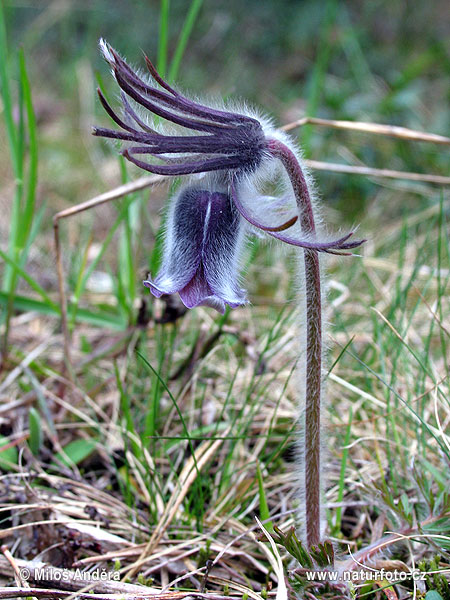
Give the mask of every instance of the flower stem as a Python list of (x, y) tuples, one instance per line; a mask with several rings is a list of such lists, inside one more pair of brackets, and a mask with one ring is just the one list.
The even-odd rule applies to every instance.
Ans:
[[(306, 338), (307, 342), (306, 355), (305, 410), (305, 441), (304, 454), (306, 530), (306, 536), (308, 547), (315, 546), (320, 542), (320, 416), (322, 365), (322, 323), (321, 284), (319, 258), (316, 250), (304, 249), (306, 303)], [(284, 144), (277, 140), (272, 139), (267, 142), (270, 153), (281, 161), (290, 179), (296, 198), (301, 226), (304, 233), (315, 234), (315, 224), (312, 203), (307, 184), (300, 164), (294, 153)]]

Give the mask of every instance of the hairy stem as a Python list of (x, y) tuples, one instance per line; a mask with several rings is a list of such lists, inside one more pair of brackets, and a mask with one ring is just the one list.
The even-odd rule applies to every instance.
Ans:
[[(304, 450), (305, 470), (305, 483), (306, 535), (308, 547), (315, 546), (320, 542), (320, 416), (322, 365), (322, 318), (320, 269), (318, 252), (314, 250), (304, 249), (306, 304), (306, 336), (307, 340), (306, 357), (305, 406), (305, 446)], [(284, 144), (277, 140), (269, 140), (268, 148), (272, 155), (281, 161), (289, 176), (296, 198), (302, 231), (311, 234), (315, 234), (315, 224), (312, 203), (307, 184), (301, 167), (294, 153)]]

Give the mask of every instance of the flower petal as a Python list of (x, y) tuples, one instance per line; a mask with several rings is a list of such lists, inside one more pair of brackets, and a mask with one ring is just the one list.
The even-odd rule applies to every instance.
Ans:
[(154, 280), (151, 279), (151, 275), (149, 273), (148, 279), (143, 281), (143, 285), (148, 288), (155, 297), (159, 298), (163, 295), (176, 293), (179, 289), (179, 285), (176, 285), (174, 280), (168, 278), (168, 277), (164, 279), (159, 276)]
[(211, 194), (211, 207), (204, 239), (202, 258), (206, 280), (214, 294), (233, 308), (246, 303), (245, 292), (238, 286), (239, 261), (244, 240), (244, 234), (240, 217), (236, 210), (234, 210), (230, 197), (225, 194), (216, 192)]
[(187, 308), (191, 308), (202, 305), (210, 306), (223, 314), (225, 311), (225, 303), (219, 298), (214, 295), (205, 277), (205, 274), (202, 265), (200, 265), (195, 275), (183, 289), (179, 293), (181, 299)]
[(178, 292), (184, 288), (194, 276), (200, 264), (202, 256), (202, 247), (204, 235), (204, 225), (208, 208), (208, 202), (194, 189), (184, 189), (177, 195), (168, 215), (162, 264), (156, 279), (144, 281), (144, 285), (149, 288), (155, 296), (159, 297), (163, 294), (170, 294)]

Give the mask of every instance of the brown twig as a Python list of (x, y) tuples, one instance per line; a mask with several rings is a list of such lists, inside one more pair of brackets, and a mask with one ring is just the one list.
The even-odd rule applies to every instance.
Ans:
[(13, 570), (16, 580), (21, 586), (21, 587), (28, 588), (30, 587), (26, 579), (23, 578), (21, 571), (16, 561), (10, 552), (6, 545), (2, 545), (1, 550), (3, 554)]
[(305, 164), (312, 169), (317, 170), (322, 170), (343, 173), (379, 177), (388, 178), (401, 179), (431, 183), (439, 185), (450, 185), (450, 177), (446, 176), (408, 172), (386, 169), (380, 169), (363, 166), (357, 166), (311, 160), (304, 160)]
[[(403, 127), (374, 123), (338, 120), (333, 120), (310, 117), (305, 117), (285, 125), (280, 129), (288, 131), (307, 125), (314, 125), (336, 129), (357, 131), (370, 134), (383, 135), (410, 141), (420, 141), (444, 145), (450, 145), (450, 138), (432, 133), (422, 132)], [(405, 172), (387, 169), (379, 169), (363, 166), (345, 165), (312, 160), (304, 160), (305, 164), (312, 169), (360, 175), (421, 181), (441, 185), (450, 185), (450, 177), (437, 175)]]
[(321, 126), (338, 129), (358, 131), (373, 134), (382, 135), (414, 141), (421, 141), (446, 145), (450, 145), (450, 138), (436, 134), (418, 131), (403, 127), (376, 123), (340, 120), (333, 120), (310, 117), (305, 117), (285, 125), (281, 128), (285, 131), (290, 131), (294, 129), (308, 124)]

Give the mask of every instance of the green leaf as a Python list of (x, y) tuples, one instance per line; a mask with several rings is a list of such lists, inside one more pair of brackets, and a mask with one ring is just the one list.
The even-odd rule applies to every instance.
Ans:
[(3, 114), (6, 125), (6, 129), (15, 176), (20, 175), (20, 160), (18, 155), (17, 134), (14, 122), (13, 111), (13, 107), (7, 69), (8, 58), (7, 45), (7, 38), (3, 8), (3, 3), (0, 3), (0, 54), (2, 58), (0, 61), (0, 79), (3, 104)]
[[(109, 328), (122, 331), (126, 328), (127, 324), (117, 313), (93, 312), (88, 309), (78, 309), (77, 314), (77, 322), (84, 322), (96, 326)], [(17, 310), (25, 312), (36, 312), (43, 314), (59, 317), (60, 311), (44, 302), (32, 298), (28, 298), (23, 296), (14, 295), (13, 307)], [(0, 292), (0, 306), (8, 306), (8, 295), (4, 292)], [(73, 306), (69, 303), (69, 310)]]
[(18, 452), (17, 447), (13, 446), (3, 449), (3, 447), (9, 445), (11, 441), (6, 437), (0, 435), (0, 470), (6, 471), (15, 470), (13, 466), (18, 464)]
[(79, 439), (68, 443), (63, 449), (62, 452), (58, 452), (54, 458), (66, 466), (70, 467), (74, 465), (77, 465), (89, 456), (94, 450), (96, 446), (96, 440), (91, 440)]
[(31, 288), (39, 294), (42, 298), (45, 304), (46, 304), (55, 311), (59, 313), (59, 309), (58, 305), (53, 302), (43, 288), (11, 258), (0, 249), (0, 257), (13, 268), (14, 272), (18, 274), (29, 284)]
[(38, 166), (38, 148), (36, 122), (32, 101), (31, 88), (27, 73), (23, 48), (19, 50), (19, 62), (20, 76), (27, 119), (28, 129), (28, 140), (29, 160), (27, 190), (25, 197), (25, 202), (21, 214), (21, 226), (20, 231), (21, 251), (25, 248), (27, 238), (31, 230), (33, 220), (35, 211), (35, 207)]
[(268, 531), (271, 533), (273, 532), (273, 526), (272, 522), (267, 520), (271, 517), (270, 516), (267, 500), (264, 488), (263, 480), (261, 470), (259, 464), (257, 464), (257, 474), (259, 493), (260, 515), (261, 520)]
[(442, 596), (435, 590), (430, 590), (432, 591), (428, 591), (425, 596), (425, 600), (443, 600)]
[(30, 433), (28, 442), (31, 451), (34, 456), (38, 456), (42, 443), (42, 425), (40, 416), (38, 411), (33, 407), (31, 407), (29, 413), (29, 431)]

